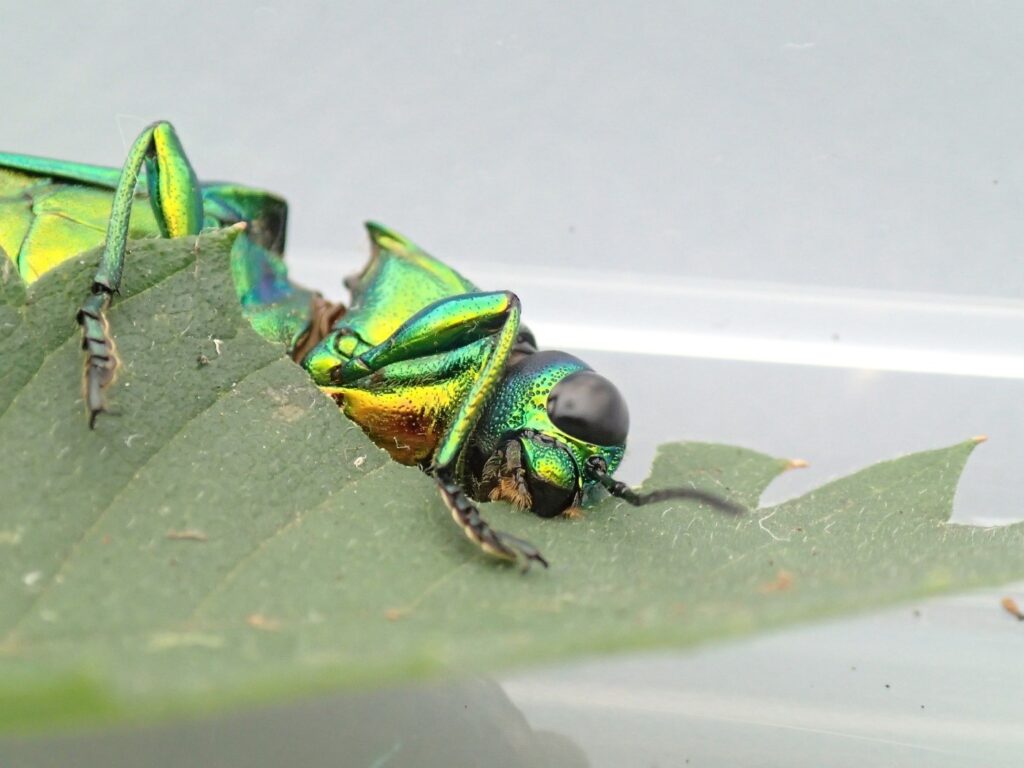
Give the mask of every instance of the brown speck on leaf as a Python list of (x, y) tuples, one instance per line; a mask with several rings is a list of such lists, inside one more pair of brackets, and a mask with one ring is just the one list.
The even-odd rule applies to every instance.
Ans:
[(165, 538), (169, 540), (177, 540), (203, 542), (208, 540), (207, 535), (202, 531), (195, 529), (184, 529), (182, 530), (170, 530), (165, 534)]
[(104, 534), (100, 542), (104, 545), (109, 545), (111, 542), (111, 538), (109, 534)]
[(758, 587), (758, 591), (763, 594), (785, 591), (791, 589), (794, 583), (794, 575), (790, 572), (781, 568), (777, 573), (774, 580), (762, 584)]
[(198, 367), (204, 367), (210, 364), (210, 359), (204, 354), (199, 354), (196, 359)]
[(1024, 621), (1024, 613), (1015, 600), (1011, 597), (1007, 596), (1002, 599), (1001, 604), (1004, 610), (1020, 621)]
[(396, 608), (389, 608), (384, 613), (385, 618), (390, 621), (397, 621), (404, 617), (405, 613), (402, 609)]
[(254, 613), (246, 616), (246, 623), (251, 627), (263, 631), (278, 631), (282, 624), (277, 620), (258, 613)]

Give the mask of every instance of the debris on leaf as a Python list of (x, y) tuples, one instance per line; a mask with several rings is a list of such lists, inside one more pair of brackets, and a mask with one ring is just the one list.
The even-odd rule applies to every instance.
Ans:
[(259, 630), (266, 631), (275, 632), (281, 629), (281, 621), (268, 617), (260, 613), (254, 613), (246, 616), (246, 623), (251, 627)]
[(204, 542), (208, 540), (207, 535), (202, 531), (194, 529), (185, 529), (183, 530), (170, 530), (165, 534), (165, 538), (169, 540), (178, 540)]
[(781, 568), (777, 573), (775, 579), (759, 586), (758, 591), (763, 594), (767, 594), (784, 591), (791, 589), (794, 582), (794, 575), (790, 572)]

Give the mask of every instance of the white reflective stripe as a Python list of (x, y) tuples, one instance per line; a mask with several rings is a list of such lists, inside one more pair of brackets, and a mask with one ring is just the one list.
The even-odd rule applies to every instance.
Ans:
[(973, 353), (892, 346), (788, 340), (719, 334), (706, 334), (650, 328), (624, 328), (535, 321), (530, 327), (546, 348), (570, 349), (798, 365), (1016, 379), (1024, 379), (1024, 355)]
[[(540, 348), (641, 354), (852, 369), (1012, 379), (1024, 379), (1024, 300), (1010, 298), (931, 294), (768, 283), (607, 271), (591, 274), (555, 266), (453, 263), (455, 267), (483, 288), (510, 288), (522, 299), (524, 321), (536, 335)], [(300, 277), (310, 276), (320, 289), (339, 283), (337, 264), (308, 251), (295, 270)], [(351, 266), (360, 265), (365, 256), (350, 254)]]

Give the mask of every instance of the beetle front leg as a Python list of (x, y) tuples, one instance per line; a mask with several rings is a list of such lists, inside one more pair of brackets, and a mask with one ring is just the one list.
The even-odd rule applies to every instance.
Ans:
[(496, 531), (483, 519), (474, 503), (468, 497), (461, 487), (443, 475), (435, 475), (442, 498), (456, 523), (461, 527), (466, 536), (489, 554), (508, 560), (522, 560), (524, 571), (529, 569), (531, 562), (537, 561), (546, 568), (548, 563), (538, 550), (527, 541), (503, 532)]
[[(500, 379), (519, 332), (520, 307), (518, 298), (509, 291), (459, 295), (438, 301), (413, 316), (385, 341), (336, 368), (330, 376), (341, 387), (323, 387), (324, 391), (343, 397), (347, 389), (357, 389), (359, 382), (380, 371), (418, 359), (431, 358), (486, 340), (486, 352), (470, 386), (455, 409), (444, 433), (432, 451), (426, 471), (437, 480), (443, 498), (453, 517), (469, 538), (490, 554), (507, 559), (522, 559), (527, 566), (533, 561), (547, 563), (538, 551), (527, 542), (511, 535), (494, 531), (481, 517), (475, 505), (452, 479), (452, 470), (483, 409)], [(422, 387), (430, 377), (418, 370), (417, 381)]]
[(146, 128), (131, 146), (114, 195), (103, 254), (92, 283), (90, 295), (78, 312), (77, 319), (82, 331), (82, 347), (87, 352), (84, 382), (90, 428), (94, 426), (97, 416), (106, 410), (102, 391), (113, 381), (118, 362), (106, 315), (111, 298), (120, 288), (131, 214), (139, 173), (145, 163), (151, 204), (162, 234), (168, 238), (200, 233), (203, 221), (203, 203), (198, 181), (172, 126), (166, 122), (157, 122)]
[(385, 341), (336, 368), (330, 376), (335, 384), (349, 385), (389, 365), (453, 350), (483, 339), (490, 339), (491, 343), (485, 362), (468, 393), (464, 397), (432, 459), (430, 471), (441, 471), (453, 464), (503, 373), (505, 365), (518, 336), (521, 309), (518, 297), (507, 290), (483, 293), (464, 294), (437, 301), (409, 319)]

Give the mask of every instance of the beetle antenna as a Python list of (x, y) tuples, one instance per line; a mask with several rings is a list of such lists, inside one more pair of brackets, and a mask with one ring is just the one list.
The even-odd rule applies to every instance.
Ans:
[(706, 503), (725, 513), (736, 515), (746, 512), (746, 508), (741, 505), (710, 492), (681, 487), (662, 489), (643, 494), (639, 494), (623, 483), (614, 479), (607, 471), (607, 463), (599, 456), (592, 456), (587, 461), (587, 470), (610, 494), (634, 506), (640, 506), (672, 499), (692, 499)]

